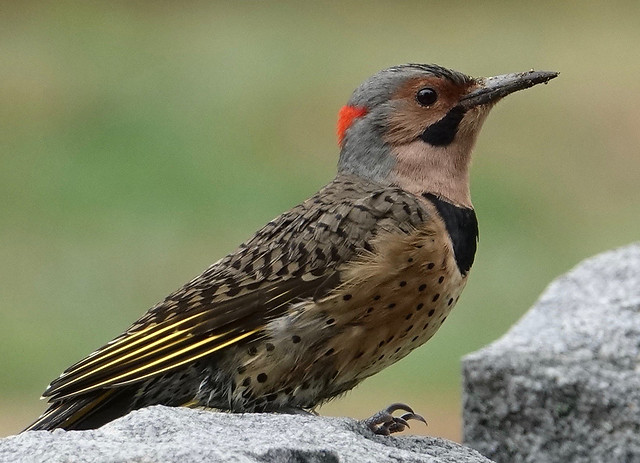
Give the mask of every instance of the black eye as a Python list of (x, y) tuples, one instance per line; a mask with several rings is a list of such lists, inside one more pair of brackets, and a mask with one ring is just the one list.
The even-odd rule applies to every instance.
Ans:
[(421, 105), (425, 106), (429, 106), (436, 102), (438, 96), (436, 92), (433, 88), (427, 87), (418, 91), (416, 95), (416, 99)]

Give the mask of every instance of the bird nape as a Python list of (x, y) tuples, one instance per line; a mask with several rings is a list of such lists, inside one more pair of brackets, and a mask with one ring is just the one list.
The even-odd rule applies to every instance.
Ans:
[[(434, 65), (408, 64), (385, 69), (359, 85), (339, 115), (338, 129), (340, 153), (336, 178), (305, 202), (273, 219), (238, 248), (146, 312), (127, 331), (67, 369), (43, 393), (50, 406), (27, 430), (92, 429), (138, 408), (158, 404), (173, 406), (200, 406), (235, 412), (290, 412), (310, 410), (402, 358), (431, 338), (444, 322), (466, 284), (477, 245), (478, 227), (469, 192), (469, 166), (474, 142), (491, 107), (505, 95), (554, 79), (556, 72), (531, 71), (488, 78), (474, 78)], [(410, 419), (423, 419), (404, 404), (395, 404), (365, 421), (375, 433), (386, 434), (402, 430)], [(397, 409), (408, 413), (393, 417)]]

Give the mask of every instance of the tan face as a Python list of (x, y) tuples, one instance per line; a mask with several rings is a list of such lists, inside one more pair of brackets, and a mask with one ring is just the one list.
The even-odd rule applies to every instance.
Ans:
[[(454, 83), (447, 79), (430, 76), (410, 79), (403, 84), (396, 92), (391, 99), (392, 109), (387, 132), (384, 140), (393, 146), (397, 146), (415, 141), (424, 131), (428, 127), (440, 120), (457, 104), (462, 96), (479, 87), (479, 85), (472, 83), (462, 86)], [(417, 97), (419, 91), (428, 88), (434, 90), (437, 98), (431, 105), (420, 104)]]
[[(476, 83), (460, 85), (439, 77), (423, 77), (409, 80), (399, 89), (391, 100), (392, 109), (385, 139), (391, 146), (391, 150), (396, 162), (391, 174), (392, 182), (400, 187), (417, 195), (427, 192), (436, 195), (461, 207), (472, 207), (469, 189), (469, 169), (472, 151), (479, 131), (492, 105), (480, 105), (459, 113), (464, 116), (451, 132), (451, 139), (441, 145), (428, 143), (421, 136), (427, 128), (439, 122), (456, 107), (463, 96), (479, 87)], [(431, 105), (419, 101), (418, 93), (425, 88), (433, 89), (437, 97)]]

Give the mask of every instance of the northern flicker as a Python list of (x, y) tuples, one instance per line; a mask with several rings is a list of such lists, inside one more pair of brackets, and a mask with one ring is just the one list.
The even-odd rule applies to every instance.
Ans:
[[(337, 176), (314, 196), (269, 222), (250, 239), (149, 310), (124, 333), (73, 365), (50, 384), (43, 395), (51, 405), (28, 430), (92, 429), (136, 409), (155, 404), (208, 407), (235, 412), (290, 412), (310, 410), (395, 362), (431, 338), (449, 315), (466, 283), (477, 246), (478, 229), (469, 189), (469, 169), (472, 150), (482, 124), (493, 105), (504, 96), (557, 77), (557, 72), (532, 71), (477, 79), (436, 65), (407, 64), (384, 69), (360, 85), (339, 113), (338, 132), (340, 151)], [(396, 404), (366, 422), (380, 435), (403, 429), (407, 419), (421, 418), (403, 404)], [(400, 417), (391, 416), (396, 409), (410, 412)]]

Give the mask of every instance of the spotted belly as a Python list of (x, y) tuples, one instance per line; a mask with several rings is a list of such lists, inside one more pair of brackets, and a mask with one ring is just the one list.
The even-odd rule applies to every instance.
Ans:
[(305, 301), (292, 306), (285, 315), (269, 322), (263, 338), (238, 351), (231, 362), (238, 366), (229, 399), (232, 410), (257, 411), (281, 410), (288, 408), (311, 408), (353, 387), (362, 380), (399, 360), (431, 338), (444, 322), (457, 301), (466, 282), (466, 276), (459, 272), (447, 234), (443, 232), (443, 223), (433, 223), (410, 234), (382, 235), (372, 243), (373, 251), (362, 255), (341, 270), (342, 284), (328, 296), (318, 301)]

